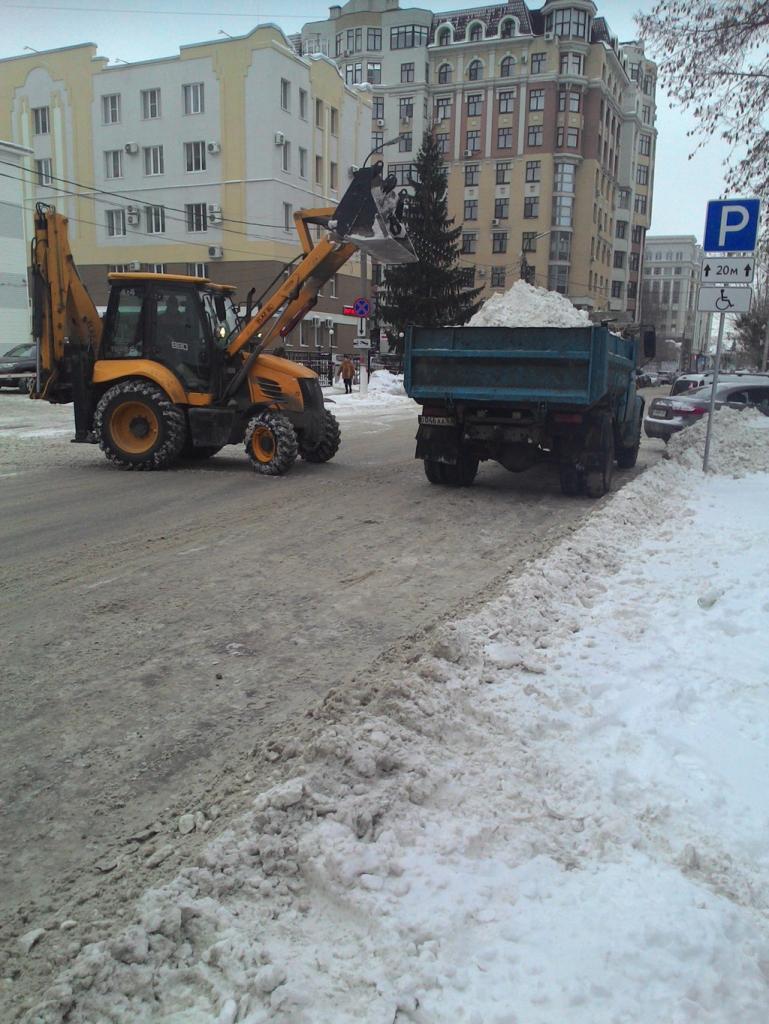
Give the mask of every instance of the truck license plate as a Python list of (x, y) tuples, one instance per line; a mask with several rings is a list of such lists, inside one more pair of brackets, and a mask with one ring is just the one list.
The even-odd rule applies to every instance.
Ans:
[(457, 424), (456, 423), (455, 419), (448, 417), (420, 416), (419, 421), (422, 425), (453, 427)]

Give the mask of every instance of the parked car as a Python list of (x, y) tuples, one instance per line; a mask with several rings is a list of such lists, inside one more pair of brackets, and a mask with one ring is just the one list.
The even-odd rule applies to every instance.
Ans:
[(642, 388), (647, 387), (651, 385), (651, 379), (649, 374), (643, 371), (638, 370), (636, 377), (636, 388)]
[[(704, 415), (708, 414), (712, 390), (712, 384), (685, 393), (653, 399), (644, 420), (644, 431), (648, 437), (661, 439), (667, 442), (673, 434), (695, 423)], [(716, 388), (716, 410), (724, 405), (741, 410), (752, 407), (769, 416), (769, 378), (765, 377), (745, 377), (719, 382)]]
[(657, 375), (658, 379), (657, 381), (658, 385), (672, 385), (674, 380), (674, 374), (666, 371), (662, 371)]
[(15, 388), (24, 393), (28, 393), (34, 379), (36, 371), (36, 344), (25, 343), (14, 347), (0, 357), (0, 387)]
[[(679, 375), (673, 383), (670, 394), (675, 395), (683, 393), (708, 385), (713, 379), (713, 371), (706, 372), (685, 374)], [(763, 379), (769, 381), (769, 374), (755, 373), (748, 373), (744, 371), (719, 371), (719, 381), (730, 381), (739, 380), (747, 377)]]

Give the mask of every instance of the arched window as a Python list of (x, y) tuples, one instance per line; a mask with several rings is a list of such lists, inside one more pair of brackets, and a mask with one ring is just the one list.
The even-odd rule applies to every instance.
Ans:
[(448, 64), (444, 64), (440, 66), (438, 73), (438, 80), (439, 84), (446, 84), (452, 82), (452, 67)]
[(476, 22), (471, 25), (469, 32), (469, 41), (479, 41), (483, 39), (484, 35), (483, 25), (479, 22)]
[(476, 59), (471, 62), (468, 69), (468, 78), (471, 82), (483, 79), (483, 66), (480, 60)]
[(500, 70), (500, 77), (510, 77), (514, 74), (515, 62), (512, 56), (507, 56), (501, 61)]
[(451, 32), (449, 28), (444, 28), (439, 31), (438, 36), (438, 45), (444, 46), (451, 44)]
[(514, 36), (516, 32), (516, 24), (514, 18), (505, 18), (500, 25), (500, 37), (505, 38), (510, 38)]

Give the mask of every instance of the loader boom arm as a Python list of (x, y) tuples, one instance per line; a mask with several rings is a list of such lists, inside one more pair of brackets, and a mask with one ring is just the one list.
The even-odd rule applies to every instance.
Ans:
[(72, 401), (71, 357), (95, 359), (98, 355), (102, 331), (102, 323), (96, 308), (79, 275), (69, 245), (66, 217), (44, 204), (37, 204), (35, 216), (35, 231), (31, 249), (33, 304), (33, 335), (37, 344), (38, 356), (37, 380), (32, 396), (55, 402)]

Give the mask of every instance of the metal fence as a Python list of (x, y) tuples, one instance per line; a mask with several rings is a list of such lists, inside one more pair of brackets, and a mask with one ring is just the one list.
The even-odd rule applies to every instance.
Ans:
[(314, 353), (298, 351), (286, 351), (285, 357), (295, 362), (303, 364), (315, 372), (320, 379), (322, 385), (333, 385), (333, 374), (334, 370), (331, 353)]

